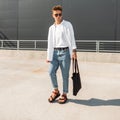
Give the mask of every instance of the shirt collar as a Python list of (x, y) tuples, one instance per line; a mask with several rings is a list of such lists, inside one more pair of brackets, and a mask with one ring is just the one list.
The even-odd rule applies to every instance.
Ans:
[[(62, 20), (62, 21), (59, 25), (63, 24), (64, 20)], [(56, 26), (55, 23), (52, 25)]]

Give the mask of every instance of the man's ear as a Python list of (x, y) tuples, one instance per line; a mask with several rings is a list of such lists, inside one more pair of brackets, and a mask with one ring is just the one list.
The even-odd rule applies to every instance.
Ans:
[(54, 14), (52, 12), (52, 16), (54, 19)]

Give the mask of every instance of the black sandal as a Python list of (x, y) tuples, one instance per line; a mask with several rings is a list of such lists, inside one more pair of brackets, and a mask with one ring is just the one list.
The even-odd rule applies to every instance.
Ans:
[(68, 100), (66, 95), (63, 94), (60, 98), (59, 97), (58, 103), (62, 104), (66, 103), (67, 99)]
[(55, 91), (51, 92), (54, 94), (54, 97), (51, 95), (49, 99), (47, 100), (51, 103), (54, 102), (56, 98), (58, 98), (60, 95), (59, 91)]

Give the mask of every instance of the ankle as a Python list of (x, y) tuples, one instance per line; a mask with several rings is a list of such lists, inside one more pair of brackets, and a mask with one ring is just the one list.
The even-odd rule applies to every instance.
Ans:
[(61, 94), (64, 96), (67, 96), (67, 94), (65, 93)]
[(54, 89), (54, 91), (58, 93), (60, 91), (58, 89)]

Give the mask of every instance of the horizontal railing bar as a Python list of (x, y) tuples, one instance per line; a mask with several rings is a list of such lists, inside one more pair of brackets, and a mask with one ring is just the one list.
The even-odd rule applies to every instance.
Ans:
[[(120, 42), (120, 39), (119, 41), (117, 40), (118, 41), (108, 40), (110, 41), (104, 40), (76, 40), (76, 42), (98, 42), (96, 41), (103, 42)], [(0, 41), (34, 41), (47, 42), (47, 40), (4, 40), (0, 39)]]
[[(115, 41), (111, 40), (107, 41), (109, 40), (76, 40), (76, 43), (80, 43), (76, 45), (78, 45), (78, 51), (89, 51), (93, 52), (91, 51), (98, 52), (120, 52), (120, 50), (118, 50), (120, 41), (116, 40)], [(46, 47), (47, 40), (1, 40), (0, 38), (0, 49), (12, 49), (23, 50), (21, 49), (28, 50), (47, 50), (47, 45)], [(24, 42), (34, 42), (29, 44), (24, 44)], [(112, 50), (105, 50), (109, 48), (110, 49), (114, 49)], [(28, 45), (28, 48), (23, 46), (26, 45), (24, 46)], [(46, 43), (42, 45), (41, 43)], [(15, 42), (17, 43), (12, 43)], [(86, 44), (87, 42), (87, 46)], [(119, 44), (116, 44), (117, 43)], [(32, 46), (34, 47), (31, 47)], [(81, 47), (83, 48), (80, 48)]]

